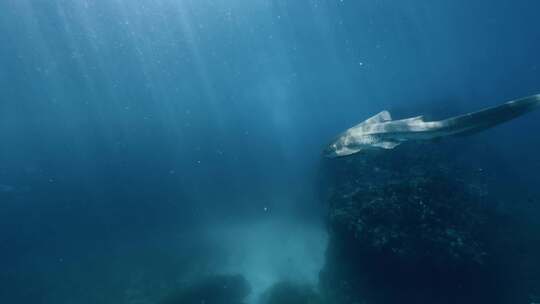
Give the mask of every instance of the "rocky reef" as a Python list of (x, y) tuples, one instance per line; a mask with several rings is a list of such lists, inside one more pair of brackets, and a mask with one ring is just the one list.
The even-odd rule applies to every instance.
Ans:
[(244, 304), (246, 298), (249, 294), (251, 290), (250, 286), (246, 279), (240, 275), (212, 275), (192, 282), (189, 286), (185, 286), (173, 292), (160, 302), (160, 304)]
[(326, 264), (320, 275), (320, 289), (326, 302), (337, 304), (363, 303), (369, 304), (422, 303), (448, 304), (453, 303), (532, 303), (540, 283), (539, 238), (535, 236), (530, 225), (504, 208), (504, 203), (489, 190), (495, 186), (487, 175), (455, 150), (440, 143), (403, 145), (391, 151), (375, 151), (340, 159), (328, 160), (323, 163), (323, 184), (327, 190), (323, 196), (328, 205), (327, 219), (330, 239), (326, 255)]

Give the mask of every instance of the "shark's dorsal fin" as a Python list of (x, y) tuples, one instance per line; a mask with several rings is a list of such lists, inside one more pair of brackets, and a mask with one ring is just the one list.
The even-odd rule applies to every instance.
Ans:
[(391, 114), (387, 111), (385, 110), (371, 117), (363, 122), (362, 124), (366, 124), (379, 123), (390, 121), (392, 120)]
[(413, 121), (424, 122), (424, 116), (422, 115), (420, 116), (413, 117), (411, 118), (403, 119), (403, 121), (410, 121), (408, 122)]

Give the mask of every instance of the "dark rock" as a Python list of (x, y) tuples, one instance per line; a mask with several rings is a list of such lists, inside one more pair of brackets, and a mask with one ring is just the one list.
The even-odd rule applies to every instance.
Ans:
[(177, 290), (160, 302), (160, 304), (243, 304), (245, 299), (250, 294), (250, 288), (249, 284), (243, 276), (239, 275), (216, 275), (207, 277)]
[[(408, 144), (391, 151), (368, 152), (348, 158), (328, 161), (324, 167), (327, 189), (329, 235), (330, 239), (325, 266), (321, 274), (321, 290), (329, 303), (439, 303), (527, 303), (531, 290), (517, 270), (517, 264), (527, 260), (515, 251), (524, 242), (518, 241), (527, 229), (511, 217), (501, 212), (497, 200), (488, 191), (488, 179), (483, 171), (460, 159), (454, 151), (438, 144)], [(535, 256), (536, 251), (531, 250), (527, 257)]]
[(275, 284), (267, 291), (263, 294), (262, 299), (262, 304), (321, 304), (320, 296), (316, 293), (312, 287), (308, 285), (304, 285), (291, 282), (280, 282)]

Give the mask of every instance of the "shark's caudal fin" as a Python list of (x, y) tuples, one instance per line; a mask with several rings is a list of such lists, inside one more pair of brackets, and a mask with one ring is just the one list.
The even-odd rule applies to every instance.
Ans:
[(467, 135), (476, 133), (514, 119), (527, 113), (540, 108), (540, 94), (539, 94), (512, 101), (500, 105), (475, 112), (447, 119), (442, 121), (443, 131), (446, 131), (450, 135)]

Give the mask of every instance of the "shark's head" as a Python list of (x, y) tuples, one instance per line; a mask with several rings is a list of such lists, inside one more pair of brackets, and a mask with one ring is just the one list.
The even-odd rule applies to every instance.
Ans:
[(372, 131), (373, 127), (382, 123), (392, 121), (391, 114), (387, 111), (383, 111), (366, 120), (342, 133), (330, 144), (326, 148), (323, 152), (323, 155), (328, 158), (345, 157), (365, 150), (374, 148), (377, 144), (376, 139), (372, 136), (365, 133), (370, 133)]
[(329, 158), (335, 158), (339, 157), (339, 152), (338, 154), (339, 149), (338, 144), (339, 143), (335, 142), (333, 143), (332, 143), (325, 148), (323, 152), (324, 157)]
[(327, 146), (323, 151), (323, 155), (328, 158), (335, 158), (347, 156), (360, 152), (362, 149), (362, 147), (355, 143), (351, 141), (347, 133), (344, 133)]
[(361, 152), (365, 152), (375, 150), (382, 150), (393, 149), (408, 139), (404, 138), (396, 138), (388, 136), (384, 136), (384, 134), (364, 134), (363, 129), (361, 128), (351, 128), (340, 135), (330, 144), (326, 148), (323, 153), (326, 158), (335, 158), (349, 156)]

